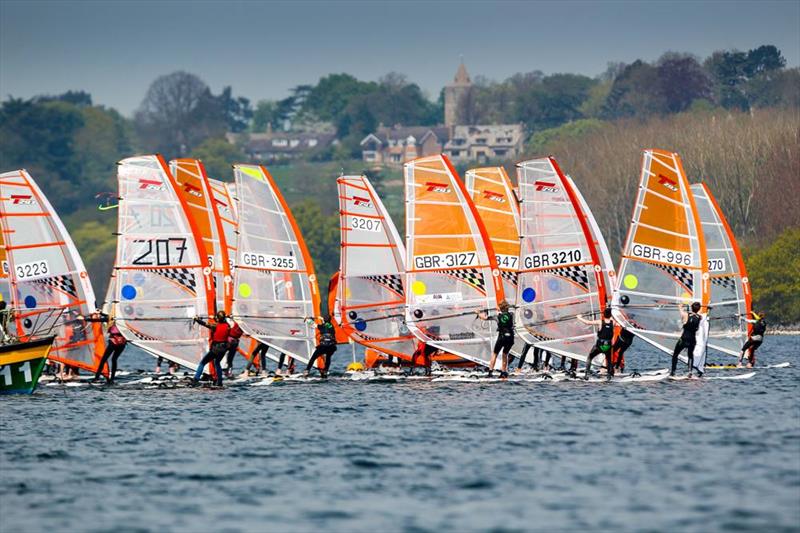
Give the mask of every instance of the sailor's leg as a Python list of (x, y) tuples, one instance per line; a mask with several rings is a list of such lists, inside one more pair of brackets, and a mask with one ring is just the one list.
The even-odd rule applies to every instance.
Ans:
[(596, 344), (591, 350), (589, 354), (586, 362), (586, 366), (584, 375), (584, 379), (588, 379), (588, 377), (594, 357), (600, 354), (600, 349)]
[(693, 343), (687, 346), (688, 360), (688, 368), (689, 370), (688, 375), (691, 377), (693, 373), (694, 354), (695, 344)]
[(310, 359), (308, 363), (305, 372), (307, 376), (316, 361), (324, 352), (323, 347), (317, 346)]
[[(531, 348), (530, 344), (526, 343), (522, 351), (518, 364), (518, 369), (522, 369), (526, 359), (527, 355)], [(537, 359), (538, 355), (536, 349), (534, 349), (534, 368), (536, 368), (538, 361)]]
[(209, 350), (204, 356), (198, 365), (194, 377), (194, 381), (199, 381), (202, 375), (204, 368), (208, 363), (214, 359), (214, 354)]
[(674, 377), (677, 367), (678, 356), (684, 348), (684, 345), (682, 339), (679, 339), (676, 344), (673, 352), (671, 364), (671, 368), (670, 375)]
[(110, 379), (109, 381), (113, 383), (117, 369), (117, 361), (119, 357), (122, 353), (126, 345), (118, 345), (114, 347), (113, 353), (111, 358)]
[(225, 356), (225, 352), (223, 352), (213, 358), (213, 365), (215, 373), (215, 377), (214, 384), (218, 386), (222, 386), (223, 382), (222, 364), (222, 360)]
[(330, 366), (332, 361), (332, 357), (337, 348), (335, 345), (328, 348), (325, 352), (325, 356), (324, 375), (327, 378)]
[(109, 341), (104, 352), (100, 362), (95, 373), (94, 378), (95, 380), (99, 379), (103, 369), (111, 354), (113, 353), (115, 346)]

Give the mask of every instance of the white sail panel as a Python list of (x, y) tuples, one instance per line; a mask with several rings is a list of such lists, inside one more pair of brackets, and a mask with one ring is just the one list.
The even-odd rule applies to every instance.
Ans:
[(320, 296), (312, 261), (293, 216), (265, 167), (254, 165), (234, 165), (234, 174), (237, 188), (236, 197), (239, 235), (238, 252), (234, 260), (234, 316), (244, 330), (251, 336), (281, 352), (303, 362), (308, 362), (316, 344), (315, 327), (311, 319), (319, 314)]
[(498, 304), (504, 297), (501, 276), (488, 234), (465, 187), (445, 155), (417, 159), (405, 164), (406, 230), (406, 321), (413, 334), (426, 343), (461, 357), (488, 366), (497, 332), (493, 321), (478, 319), (477, 312), (496, 313)]
[(118, 240), (115, 274), (117, 325), (128, 340), (155, 356), (160, 356), (189, 368), (196, 368), (208, 348), (208, 330), (193, 322), (195, 316), (207, 317), (213, 314), (215, 297), (212, 274), (200, 232), (190, 215), (188, 206), (161, 155), (131, 157), (118, 163), (119, 197)]
[(674, 153), (658, 150), (644, 150), (640, 183), (633, 214), (617, 277), (617, 289), (614, 293), (613, 308), (615, 316), (628, 330), (667, 353), (671, 353), (680, 334), (682, 323), (680, 308), (696, 301), (707, 306), (709, 293), (706, 249), (696, 207), (679, 156)]
[(340, 274), (338, 282), (338, 315), (336, 319), (352, 339), (361, 344), (378, 350), (386, 354), (410, 360), (415, 350), (415, 338), (405, 324), (405, 266), (405, 248), (394, 224), (370, 182), (365, 176), (343, 176), (338, 178), (341, 239)]
[(597, 326), (582, 323), (578, 318), (597, 320), (607, 303), (609, 292), (603, 270), (604, 259), (599, 251), (599, 241), (592, 229), (588, 217), (573, 186), (552, 157), (526, 161), (518, 164), (518, 182), (521, 205), (521, 239), (519, 285), (517, 302), (523, 325), (536, 340), (536, 346), (572, 358), (585, 361), (596, 340)]
[(727, 221), (708, 187), (703, 183), (691, 185), (691, 190), (697, 207), (706, 246), (708, 271), (710, 279), (709, 319), (713, 321), (713, 326), (708, 333), (707, 346), (730, 355), (738, 357), (742, 347), (748, 336), (749, 326), (744, 317), (750, 318), (751, 308), (751, 293), (746, 268), (735, 238)]
[(86, 316), (95, 310), (96, 299), (85, 267), (69, 234), (50, 203), (27, 171), (19, 170), (0, 175), (0, 223), (4, 235), (5, 261), (4, 265), (10, 285), (10, 305), (15, 311), (13, 333), (23, 339), (28, 335), (40, 333), (54, 327), (56, 338), (48, 358), (69, 365), (94, 371), (99, 363), (98, 351), (103, 345), (102, 332), (98, 325), (90, 324), (78, 319), (79, 315)]

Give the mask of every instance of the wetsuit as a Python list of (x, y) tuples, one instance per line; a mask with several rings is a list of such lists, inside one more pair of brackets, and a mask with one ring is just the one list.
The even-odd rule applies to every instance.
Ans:
[(204, 369), (205, 365), (209, 363), (213, 364), (215, 376), (214, 385), (222, 386), (222, 374), (221, 361), (227, 350), (230, 333), (230, 326), (225, 322), (206, 322), (196, 317), (195, 321), (202, 326), (212, 330), (211, 338), (210, 349), (198, 365), (194, 378), (195, 381), (199, 381)]
[(681, 352), (686, 348), (688, 355), (688, 364), (690, 375), (692, 371), (694, 359), (694, 349), (696, 345), (696, 335), (701, 323), (702, 318), (698, 313), (690, 312), (684, 325), (681, 336), (677, 342), (672, 356), (671, 371), (670, 375), (674, 375), (676, 370), (678, 357)]
[(624, 328), (622, 328), (612, 347), (612, 360), (614, 368), (623, 371), (625, 366), (624, 353), (632, 344), (634, 340), (634, 336), (631, 332)]
[[(277, 369), (278, 371), (282, 370), (285, 361), (287, 357), (285, 353), (281, 353), (278, 360)], [(289, 357), (289, 363), (286, 370), (290, 373), (294, 373), (295, 365), (295, 360), (291, 357)]]
[(498, 337), (493, 349), (493, 353), (498, 354), (502, 351), (506, 356), (512, 348), (515, 339), (514, 318), (510, 312), (505, 311), (498, 314), (496, 318), (498, 325)]
[(257, 345), (250, 354), (250, 359), (245, 369), (245, 371), (249, 372), (251, 368), (255, 366), (261, 370), (265, 370), (266, 366), (266, 355), (269, 349), (269, 346), (259, 341)]
[(417, 365), (417, 361), (419, 357), (422, 357), (425, 370), (425, 375), (431, 375), (432, 356), (439, 350), (437, 348), (421, 341), (420, 341), (417, 346), (416, 350), (412, 356), (410, 372), (413, 373)]
[(593, 359), (598, 355), (602, 354), (606, 355), (606, 365), (609, 377), (614, 375), (613, 365), (609, 364), (611, 350), (614, 334), (614, 322), (610, 319), (603, 318), (600, 328), (597, 333), (597, 340), (590, 352), (586, 364), (585, 377), (588, 378), (588, 374), (590, 370)]
[(334, 325), (328, 320), (317, 326), (320, 336), (320, 341), (312, 355), (306, 367), (306, 373), (308, 373), (317, 359), (321, 356), (325, 357), (324, 369), (320, 372), (322, 377), (327, 377), (328, 371), (330, 366), (332, 355), (337, 349)]
[(233, 360), (238, 350), (240, 339), (243, 334), (242, 330), (236, 322), (234, 321), (232, 326), (230, 328), (228, 340), (228, 348), (226, 354), (226, 368), (229, 373), (232, 371)]
[(741, 350), (742, 353), (739, 359), (740, 361), (750, 350), (748, 358), (751, 366), (755, 366), (755, 352), (761, 345), (763, 341), (763, 338), (766, 332), (766, 324), (765, 319), (761, 318), (753, 322), (748, 320), (749, 323), (754, 323), (749, 337), (743, 346)]
[[(103, 368), (110, 359), (109, 372), (107, 383), (113, 384), (117, 368), (117, 360), (126, 347), (127, 341), (115, 324), (113, 324), (107, 329), (108, 337), (106, 348), (96, 370), (94, 377), (95, 380), (99, 379)], [(98, 317), (89, 317), (85, 319), (88, 322), (94, 322), (109, 323), (109, 315), (101, 313)]]

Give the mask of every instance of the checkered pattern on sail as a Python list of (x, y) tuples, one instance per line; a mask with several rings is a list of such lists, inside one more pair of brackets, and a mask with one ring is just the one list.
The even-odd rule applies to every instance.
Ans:
[(516, 286), (518, 283), (518, 272), (512, 271), (501, 270), (501, 277), (505, 280)]
[(569, 267), (562, 267), (543, 270), (542, 272), (550, 273), (567, 279), (570, 281), (579, 285), (586, 290), (589, 290), (589, 282), (587, 274), (583, 266), (571, 266)]
[(152, 272), (172, 281), (174, 281), (188, 289), (193, 293), (196, 293), (196, 279), (194, 274), (189, 269), (181, 268), (176, 268), (174, 269), (144, 269), (145, 272)]
[(394, 274), (388, 274), (384, 275), (374, 275), (364, 276), (362, 278), (381, 285), (403, 297), (404, 295), (402, 276)]
[(656, 266), (669, 274), (685, 287), (689, 293), (693, 293), (693, 278), (691, 273), (687, 268), (656, 264)]
[(151, 341), (156, 342), (160, 340), (150, 336), (145, 334), (141, 332), (136, 329), (129, 326), (129, 331), (135, 335), (138, 339), (146, 341)]
[(711, 283), (717, 285), (734, 292), (736, 291), (736, 282), (734, 276), (721, 276), (717, 277), (711, 277)]
[(77, 289), (74, 280), (71, 275), (66, 274), (47, 278), (32, 280), (33, 283), (53, 288), (77, 298)]
[(448, 270), (437, 270), (437, 272), (441, 272), (450, 276), (454, 277), (463, 281), (485, 293), (486, 291), (484, 277), (482, 273), (478, 269), (466, 268), (468, 269)]

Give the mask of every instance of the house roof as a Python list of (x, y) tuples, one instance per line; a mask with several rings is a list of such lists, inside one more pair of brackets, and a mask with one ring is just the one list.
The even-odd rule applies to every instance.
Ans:
[(369, 134), (359, 143), (363, 145), (370, 141), (387, 144), (389, 140), (400, 141), (404, 141), (410, 137), (415, 138), (415, 144), (422, 144), (430, 135), (434, 135), (439, 142), (445, 144), (449, 138), (449, 128), (442, 126), (401, 126), (397, 125), (392, 127), (379, 127), (376, 132)]
[[(302, 133), (280, 132), (274, 132), (270, 133), (252, 134), (245, 144), (243, 148), (246, 153), (295, 153), (317, 148), (329, 146), (336, 138), (336, 134), (326, 133)], [(316, 140), (316, 144), (312, 145), (312, 140)], [(277, 146), (274, 141), (278, 142)]]

